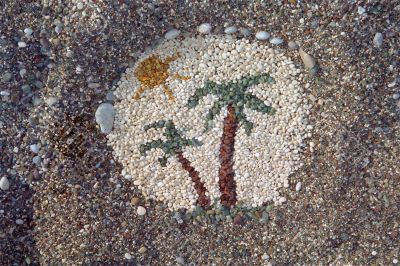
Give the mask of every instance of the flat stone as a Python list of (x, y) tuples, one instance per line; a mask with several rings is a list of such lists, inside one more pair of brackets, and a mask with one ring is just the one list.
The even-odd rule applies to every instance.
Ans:
[(144, 254), (147, 250), (147, 248), (143, 246), (139, 249), (139, 253)]
[(90, 89), (95, 89), (100, 87), (100, 84), (98, 83), (89, 83), (88, 86)]
[(264, 31), (258, 31), (256, 34), (256, 39), (261, 40), (266, 40), (270, 38), (270, 34)]
[(101, 130), (101, 132), (106, 134), (111, 132), (113, 125), (115, 114), (115, 110), (113, 106), (109, 103), (103, 103), (101, 104), (100, 104), (96, 111), (95, 115), (96, 121), (99, 125)]
[(4, 190), (8, 190), (10, 186), (10, 182), (8, 180), (6, 176), (3, 176), (0, 180), (0, 189)]
[(131, 200), (131, 204), (133, 205), (137, 205), (140, 201), (141, 200), (137, 197), (133, 197)]
[(8, 72), (5, 72), (2, 76), (2, 81), (5, 82), (9, 82), (12, 78), (12, 73)]
[(14, 222), (16, 222), (16, 224), (21, 225), (25, 222), (21, 219), (18, 219)]
[(311, 69), (316, 65), (315, 59), (310, 55), (304, 51), (300, 48), (299, 53), (305, 67)]
[(32, 144), (31, 146), (30, 144), (30, 149), (33, 153), (37, 154), (39, 152), (40, 148), (38, 144)]
[(282, 44), (284, 42), (283, 39), (275, 37), (274, 39), (273, 37), (270, 41), (271, 44), (278, 45)]
[(172, 29), (170, 30), (166, 33), (164, 37), (166, 38), (164, 39), (170, 40), (175, 38), (179, 36), (180, 32), (180, 31), (176, 29)]
[(236, 27), (234, 26), (229, 26), (231, 27), (227, 27), (224, 31), (225, 34), (232, 34), (237, 32), (238, 31)]
[(374, 37), (373, 40), (373, 44), (374, 42), (375, 47), (380, 48), (382, 46), (383, 42), (383, 37), (382, 33), (378, 32), (377, 32)]
[(288, 44), (288, 48), (292, 50), (294, 50), (298, 48), (298, 44), (297, 43), (293, 41), (289, 41)]

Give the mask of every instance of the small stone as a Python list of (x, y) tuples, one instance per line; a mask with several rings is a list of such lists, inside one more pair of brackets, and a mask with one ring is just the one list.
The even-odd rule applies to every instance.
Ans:
[(137, 214), (141, 216), (145, 215), (146, 213), (146, 209), (144, 207), (140, 206), (138, 206), (137, 210)]
[(50, 107), (54, 105), (58, 102), (58, 98), (52, 96), (47, 98), (46, 97), (45, 101), (47, 105), (48, 106)]
[(10, 94), (10, 92), (8, 91), (0, 91), (0, 95), (3, 96), (9, 96)]
[(129, 253), (125, 253), (124, 256), (125, 259), (130, 260), (132, 259), (132, 255)]
[(96, 111), (95, 115), (96, 121), (99, 125), (102, 133), (110, 133), (112, 129), (115, 115), (115, 111), (113, 106), (109, 103), (103, 103), (101, 104), (100, 104)]
[(79, 2), (77, 5), (77, 9), (80, 10), (82, 10), (84, 6), (82, 2)]
[(358, 6), (358, 14), (360, 15), (364, 15), (366, 12), (365, 8), (361, 6)]
[(133, 197), (131, 200), (131, 204), (133, 205), (137, 205), (140, 201), (141, 200), (137, 197)]
[(27, 84), (26, 84), (21, 87), (21, 88), (23, 92), (23, 93), (28, 94), (31, 92), (31, 89), (29, 85)]
[(234, 26), (229, 26), (231, 27), (227, 27), (224, 31), (225, 34), (232, 34), (237, 32), (237, 28)]
[(143, 254), (147, 251), (146, 247), (142, 246), (139, 250), (139, 253)]
[(302, 187), (302, 183), (300, 182), (297, 183), (295, 188), (296, 192), (299, 192), (300, 191)]
[(5, 82), (9, 82), (12, 78), (12, 73), (8, 72), (7, 72), (3, 74), (2, 77), (2, 81)]
[(184, 258), (179, 256), (180, 257), (176, 257), (176, 263), (180, 265), (185, 265), (185, 261)]
[(25, 28), (24, 31), (25, 34), (28, 38), (31, 34), (32, 36), (33, 30), (30, 28)]
[(114, 101), (115, 100), (115, 96), (113, 92), (114, 91), (111, 91), (107, 92), (106, 96), (106, 100), (109, 101)]
[(176, 38), (178, 35), (179, 37), (180, 31), (176, 29), (172, 29), (170, 30), (166, 33), (164, 37), (166, 38), (164, 39), (170, 40)]
[(90, 89), (95, 89), (100, 87), (100, 84), (98, 83), (89, 83), (88, 86)]
[(44, 88), (44, 84), (40, 81), (38, 80), (34, 82), (35, 87), (37, 87), (39, 89), (43, 89)]
[(261, 40), (266, 40), (270, 38), (270, 34), (264, 31), (258, 31), (256, 34), (256, 39)]
[(18, 43), (18, 47), (21, 48), (25, 48), (27, 45), (25, 42), (21, 41), (19, 42)]
[(208, 34), (210, 33), (212, 28), (211, 24), (207, 23), (205, 23), (201, 24), (198, 28), (198, 32), (200, 32), (202, 34)]
[(241, 28), (240, 30), (240, 34), (241, 34), (245, 37), (247, 37), (251, 35), (251, 31), (249, 29), (245, 28)]
[(383, 42), (383, 37), (382, 33), (378, 32), (379, 33), (376, 33), (373, 39), (373, 44), (374, 42), (375, 47), (380, 48), (382, 46)]
[(290, 41), (288, 43), (288, 48), (292, 50), (294, 50), (298, 48), (298, 46), (296, 42)]
[(284, 42), (283, 39), (275, 37), (274, 39), (273, 37), (270, 41), (271, 44), (278, 45), (282, 44)]
[(393, 94), (392, 98), (395, 100), (398, 100), (400, 98), (400, 94), (398, 93), (394, 93), (396, 94)]
[(55, 30), (56, 33), (59, 34), (62, 32), (62, 25), (57, 25), (54, 30)]
[(312, 56), (305, 52), (300, 48), (299, 53), (304, 65), (305, 65), (306, 68), (312, 69), (316, 64), (315, 60)]
[(371, 255), (372, 253), (372, 256), (376, 256), (377, 255), (377, 251), (373, 250), (375, 251), (372, 251)]
[(10, 186), (10, 182), (8, 180), (6, 176), (3, 176), (0, 180), (0, 189), (4, 190), (8, 190)]
[(21, 225), (25, 222), (21, 219), (18, 219), (14, 222), (16, 222), (16, 224)]
[(41, 157), (39, 156), (35, 156), (34, 158), (33, 156), (32, 162), (37, 165), (39, 165), (41, 161)]
[(37, 154), (39, 152), (40, 148), (38, 144), (32, 144), (31, 146), (30, 144), (30, 149), (33, 153)]

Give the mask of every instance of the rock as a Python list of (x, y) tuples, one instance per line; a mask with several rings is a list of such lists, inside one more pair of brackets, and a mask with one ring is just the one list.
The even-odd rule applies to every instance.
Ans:
[(373, 44), (374, 42), (375, 47), (380, 48), (382, 46), (383, 42), (383, 37), (382, 33), (378, 32), (377, 32), (374, 37), (373, 40)]
[(132, 255), (129, 253), (125, 253), (124, 256), (125, 259), (130, 260), (132, 259)]
[(264, 31), (258, 31), (256, 34), (256, 39), (261, 40), (266, 40), (270, 38), (270, 34)]
[(5, 72), (2, 76), (2, 78), (1, 78), (3, 82), (9, 82), (12, 78), (12, 73), (9, 72)]
[(31, 34), (32, 36), (33, 30), (29, 28), (25, 28), (24, 31), (25, 34), (28, 38)]
[(305, 65), (306, 68), (312, 69), (316, 64), (315, 60), (312, 56), (305, 52), (300, 48), (299, 53), (304, 65)]
[(396, 94), (393, 94), (392, 98), (395, 100), (398, 100), (400, 98), (400, 94), (398, 93), (394, 93)]
[(16, 224), (21, 225), (25, 222), (21, 219), (18, 219), (14, 222), (16, 222)]
[(100, 104), (96, 111), (95, 115), (96, 121), (99, 125), (101, 129), (101, 132), (106, 134), (111, 132), (113, 125), (115, 114), (114, 106), (109, 103), (103, 103), (101, 104)]
[(198, 32), (202, 34), (208, 34), (210, 33), (212, 28), (211, 24), (207, 23), (205, 23), (201, 24), (198, 28)]
[(139, 253), (144, 254), (147, 250), (147, 248), (143, 246), (139, 249)]
[(89, 83), (88, 86), (90, 89), (95, 89), (100, 87), (100, 84), (98, 83)]
[(145, 215), (146, 213), (146, 209), (144, 207), (140, 206), (138, 206), (137, 210), (137, 214), (141, 216)]
[(276, 38), (272, 38), (270, 41), (271, 44), (278, 45), (282, 44), (284, 41), (280, 38), (274, 37)]
[(288, 43), (288, 48), (292, 50), (294, 50), (298, 48), (298, 46), (296, 42), (290, 41)]
[(64, 26), (60, 25), (57, 25), (54, 30), (55, 30), (56, 33), (59, 34), (62, 32), (62, 27)]
[(245, 28), (241, 28), (240, 31), (241, 34), (245, 37), (247, 37), (251, 35), (251, 31), (249, 29)]
[(8, 180), (6, 176), (3, 176), (0, 180), (0, 189), (4, 190), (8, 190), (10, 186), (10, 182)]
[(25, 48), (27, 45), (25, 42), (21, 41), (19, 42), (18, 43), (18, 47), (21, 48)]
[(41, 161), (41, 157), (39, 156), (35, 156), (34, 158), (33, 156), (32, 162), (37, 165), (39, 165)]
[(40, 148), (38, 144), (32, 144), (31, 146), (30, 144), (30, 149), (33, 153), (37, 154), (39, 152)]
[(133, 205), (137, 205), (140, 201), (141, 200), (137, 197), (133, 197), (131, 200), (131, 204)]
[(225, 34), (232, 34), (237, 32), (238, 31), (236, 27), (234, 26), (229, 26), (231, 27), (227, 27), (224, 31)]
[(115, 96), (113, 92), (114, 91), (111, 91), (107, 92), (106, 96), (106, 100), (109, 101), (114, 101), (115, 100)]
[(44, 84), (40, 81), (38, 80), (34, 82), (35, 87), (39, 89), (43, 89), (44, 88)]
[(299, 181), (296, 185), (295, 189), (298, 193), (300, 191), (302, 187), (302, 183), (300, 182)]
[(82, 2), (79, 2), (77, 5), (77, 9), (80, 10), (82, 10), (84, 6)]
[(166, 33), (164, 37), (166, 38), (164, 39), (170, 40), (176, 38), (178, 35), (179, 37), (180, 31), (176, 29), (172, 29), (170, 30)]
[(364, 15), (366, 13), (366, 9), (364, 7), (360, 6), (358, 6), (358, 10), (357, 10), (359, 15)]
[(8, 91), (0, 91), (0, 95), (3, 96), (9, 96), (10, 94), (10, 92)]
[(185, 261), (184, 258), (179, 256), (180, 257), (176, 257), (176, 263), (180, 265), (185, 265)]
[(49, 107), (54, 105), (58, 102), (58, 98), (52, 96), (47, 98), (46, 97), (45, 101), (47, 105), (48, 107), (49, 105)]

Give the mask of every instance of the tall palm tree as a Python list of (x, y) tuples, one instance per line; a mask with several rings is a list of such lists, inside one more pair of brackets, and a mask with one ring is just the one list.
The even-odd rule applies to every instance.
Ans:
[(189, 160), (184, 157), (183, 152), (183, 148), (187, 146), (199, 146), (203, 143), (195, 139), (189, 139), (182, 137), (181, 131), (179, 131), (171, 120), (165, 121), (161, 120), (145, 126), (145, 131), (146, 131), (152, 128), (157, 129), (165, 128), (163, 135), (167, 138), (166, 142), (161, 139), (154, 140), (144, 144), (140, 144), (139, 150), (141, 155), (145, 156), (147, 151), (158, 148), (163, 150), (164, 156), (158, 159), (159, 162), (164, 168), (167, 164), (169, 156), (174, 155), (182, 166), (184, 170), (186, 170), (194, 183), (194, 187), (198, 195), (198, 204), (204, 207), (210, 205), (210, 198), (206, 194), (207, 189), (206, 189), (204, 184), (201, 180), (199, 176), (199, 172), (192, 166)]
[(196, 90), (193, 96), (190, 97), (187, 104), (189, 108), (195, 108), (199, 103), (200, 99), (209, 94), (218, 96), (218, 100), (213, 105), (207, 114), (205, 120), (205, 131), (207, 131), (213, 126), (213, 120), (221, 111), (223, 107), (227, 106), (227, 114), (224, 119), (223, 128), (223, 134), (221, 138), (220, 152), (219, 156), (221, 165), (219, 172), (219, 184), (221, 195), (221, 203), (228, 208), (236, 204), (236, 183), (234, 179), (233, 161), (235, 137), (237, 130), (240, 125), (244, 127), (246, 134), (250, 135), (254, 124), (248, 120), (244, 112), (244, 107), (266, 114), (275, 114), (275, 109), (267, 105), (253, 94), (246, 92), (251, 86), (267, 82), (271, 82), (274, 80), (266, 73), (263, 74), (245, 77), (238, 81), (234, 81), (223, 84), (218, 84), (212, 81), (207, 81), (203, 87)]

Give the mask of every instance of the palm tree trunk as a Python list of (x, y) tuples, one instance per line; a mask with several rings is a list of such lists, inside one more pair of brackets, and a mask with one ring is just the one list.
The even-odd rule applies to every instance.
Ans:
[(193, 166), (192, 168), (190, 161), (186, 159), (183, 155), (183, 152), (178, 152), (177, 154), (177, 158), (178, 160), (181, 164), (184, 170), (186, 170), (191, 178), (194, 184), (194, 187), (197, 192), (198, 196), (198, 204), (203, 207), (211, 205), (210, 204), (210, 198), (205, 194), (207, 190), (204, 184), (200, 179), (198, 170), (197, 172)]
[(221, 204), (227, 207), (230, 207), (236, 204), (237, 199), (236, 188), (236, 183), (234, 179), (233, 161), (234, 151), (234, 147), (235, 137), (238, 126), (238, 121), (233, 108), (232, 104), (229, 104), (227, 108), (228, 114), (224, 119), (223, 130), (223, 134), (221, 138), (220, 154), (219, 154), (221, 166), (219, 172), (219, 183), (221, 195), (220, 200), (221, 200)]

